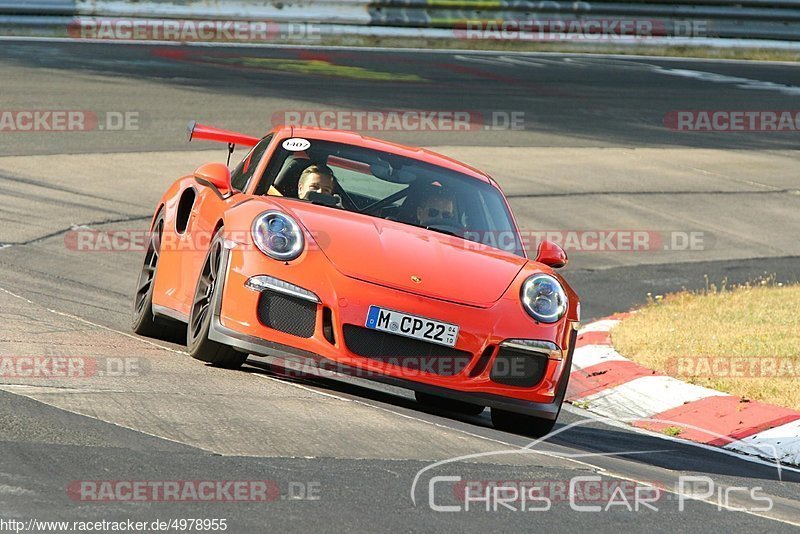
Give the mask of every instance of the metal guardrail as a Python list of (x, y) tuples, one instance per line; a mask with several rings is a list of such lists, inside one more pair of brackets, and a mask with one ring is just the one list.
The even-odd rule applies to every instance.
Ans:
[(7, 15), (27, 15), (50, 16), (65, 16), (74, 15), (76, 11), (75, 0), (0, 0), (0, 14)]
[[(358, 33), (357, 27), (373, 28), (368, 34), (388, 33), (414, 29), (416, 34), (440, 37), (448, 35), (444, 30), (456, 32), (469, 28), (485, 28), (488, 39), (503, 39), (515, 30), (537, 29), (546, 33), (564, 28), (568, 30), (593, 21), (654, 21), (657, 31), (656, 36), (737, 39), (762, 39), (800, 42), (800, 0), (703, 0), (699, 3), (682, 0), (595, 1), (519, 0), (286, 0), (282, 2), (261, 0), (0, 0), (0, 20), (63, 16), (270, 20), (278, 22), (311, 22), (334, 27), (354, 26), (347, 31), (351, 36)], [(491, 33), (492, 28), (502, 29), (502, 32)]]
[(535, 26), (536, 22), (557, 26), (556, 21), (573, 22), (604, 20), (654, 21), (663, 36), (708, 37), (754, 39), (800, 40), (800, 0), (780, 0), (776, 3), (757, 0), (706, 0), (701, 4), (673, 0), (669, 2), (647, 1), (630, 2), (614, 1), (575, 2), (502, 0), (493, 2), (485, 2), (422, 0), (375, 0), (369, 8), (372, 25), (408, 27), (461, 28), (470, 22), (474, 25), (481, 22), (487, 29), (499, 21), (502, 27)]

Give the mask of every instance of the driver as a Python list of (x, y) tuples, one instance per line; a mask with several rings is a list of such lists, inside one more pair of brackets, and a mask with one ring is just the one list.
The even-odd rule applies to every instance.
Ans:
[(453, 197), (447, 192), (440, 187), (432, 190), (430, 194), (422, 199), (422, 201), (417, 208), (417, 221), (420, 226), (427, 227), (430, 223), (434, 221), (441, 223), (457, 224)]
[(298, 198), (304, 200), (308, 200), (309, 193), (314, 192), (332, 196), (335, 183), (335, 179), (332, 171), (328, 166), (321, 164), (313, 164), (305, 169), (301, 174), (298, 183)]

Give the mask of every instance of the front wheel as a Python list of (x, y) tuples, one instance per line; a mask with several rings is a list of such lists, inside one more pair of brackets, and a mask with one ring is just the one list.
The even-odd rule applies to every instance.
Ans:
[(556, 421), (528, 415), (520, 414), (495, 408), (491, 408), (491, 417), (493, 425), (496, 429), (510, 432), (533, 437), (541, 437), (551, 433)]
[(222, 228), (214, 235), (198, 281), (192, 302), (187, 332), (187, 344), (190, 355), (194, 358), (211, 364), (218, 367), (233, 369), (239, 368), (246, 360), (247, 354), (239, 352), (227, 345), (213, 341), (208, 338), (213, 312), (213, 303), (216, 292), (222, 290), (218, 277), (223, 255), (223, 245)]

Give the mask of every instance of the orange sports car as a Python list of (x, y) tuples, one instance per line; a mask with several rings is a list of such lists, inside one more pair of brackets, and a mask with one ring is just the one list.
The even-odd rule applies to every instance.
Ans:
[(419, 403), (474, 415), (490, 407), (493, 424), (500, 429), (542, 436), (552, 429), (564, 399), (580, 314), (579, 298), (554, 270), (567, 263), (565, 252), (546, 240), (538, 245), (536, 259), (529, 258), (507, 201), (496, 182), (486, 174), (444, 156), (343, 131), (281, 127), (260, 138), (190, 123), (188, 137), (226, 143), (231, 155), (236, 144), (253, 148), (231, 172), (225, 163), (209, 163), (173, 183), (157, 205), (134, 301), (133, 330), (141, 335), (160, 336), (171, 330), (184, 329), (191, 356), (219, 367), (239, 368), (250, 354), (280, 358), (412, 389)]

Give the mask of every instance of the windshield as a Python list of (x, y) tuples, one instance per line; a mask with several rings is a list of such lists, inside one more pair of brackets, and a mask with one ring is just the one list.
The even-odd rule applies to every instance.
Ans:
[(278, 148), (256, 190), (256, 194), (288, 197), (412, 225), (474, 241), (524, 257), (524, 252), (506, 204), (500, 192), (490, 184), (451, 170), (414, 159), (356, 146), (320, 140), (301, 140), (296, 145), (285, 142)]

